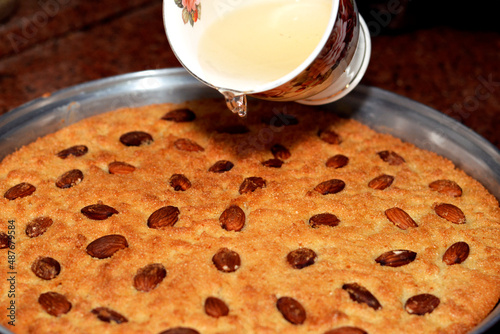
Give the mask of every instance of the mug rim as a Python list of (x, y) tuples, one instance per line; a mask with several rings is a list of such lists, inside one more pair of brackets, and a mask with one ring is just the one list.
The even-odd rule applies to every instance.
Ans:
[[(296, 77), (308, 67), (318, 56), (328, 40), (337, 20), (337, 17), (340, 4), (340, 0), (329, 0), (332, 2), (332, 6), (329, 19), (328, 24), (324, 31), (322, 36), (315, 48), (303, 62), (292, 71), (281, 77), (273, 81), (258, 85), (253, 89), (243, 91), (239, 91), (228, 87), (217, 87), (193, 72), (182, 60), (175, 48), (169, 35), (169, 31), (166, 18), (166, 13), (168, 4), (167, 1), (174, 1), (172, 0), (163, 0), (162, 13), (164, 28), (166, 36), (172, 51), (179, 62), (191, 75), (201, 82), (211, 87), (220, 91), (228, 91), (247, 95), (261, 93), (278, 87), (290, 81)], [(263, 2), (268, 0), (256, 0)]]

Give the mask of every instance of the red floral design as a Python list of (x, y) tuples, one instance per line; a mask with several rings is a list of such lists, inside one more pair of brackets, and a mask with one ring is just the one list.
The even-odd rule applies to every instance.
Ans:
[(201, 5), (200, 0), (174, 0), (177, 6), (182, 9), (182, 18), (185, 25), (189, 22), (192, 27), (196, 21), (197, 22), (201, 17)]
[(182, 0), (182, 5), (190, 12), (196, 11), (196, 7), (200, 2), (200, 0)]

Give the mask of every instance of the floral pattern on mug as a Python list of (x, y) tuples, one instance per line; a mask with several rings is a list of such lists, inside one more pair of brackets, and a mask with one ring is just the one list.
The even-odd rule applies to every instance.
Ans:
[(174, 0), (177, 6), (182, 9), (182, 18), (185, 25), (189, 22), (194, 27), (194, 23), (201, 19), (201, 7), (200, 0)]
[(288, 101), (300, 98), (306, 98), (320, 92), (326, 86), (332, 83), (335, 78), (331, 75), (334, 71), (345, 59), (349, 52), (353, 55), (356, 45), (352, 42), (358, 40), (354, 38), (354, 32), (359, 25), (356, 8), (353, 0), (340, 0), (337, 16), (334, 28), (328, 40), (318, 56), (310, 66), (289, 82), (270, 90), (252, 95), (260, 98), (281, 101)]

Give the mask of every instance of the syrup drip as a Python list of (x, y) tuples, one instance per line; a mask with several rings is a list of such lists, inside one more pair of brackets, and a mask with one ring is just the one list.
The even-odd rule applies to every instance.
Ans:
[(226, 104), (229, 109), (234, 113), (236, 113), (241, 117), (245, 117), (247, 114), (247, 101), (246, 96), (245, 94), (227, 90), (219, 90), (220, 93), (223, 94), (226, 100)]

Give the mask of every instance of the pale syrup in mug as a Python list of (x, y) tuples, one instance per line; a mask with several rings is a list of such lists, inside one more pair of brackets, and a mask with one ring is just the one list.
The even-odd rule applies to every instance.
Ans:
[(207, 28), (200, 40), (198, 55), (201, 67), (208, 82), (216, 87), (229, 88), (235, 97), (241, 93), (249, 91), (260, 85), (272, 82), (284, 76), (294, 70), (308, 58), (320, 41), (327, 27), (332, 7), (332, 0), (263, 0), (242, 7), (226, 14)]

